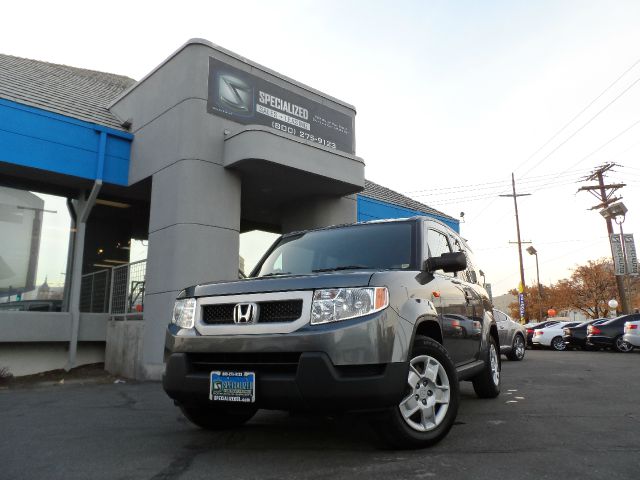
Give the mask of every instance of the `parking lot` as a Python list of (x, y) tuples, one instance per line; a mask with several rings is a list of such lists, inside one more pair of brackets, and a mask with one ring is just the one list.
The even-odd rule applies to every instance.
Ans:
[(477, 400), (469, 383), (462, 386), (462, 401), (456, 425), (445, 440), (431, 449), (419, 451), (393, 451), (381, 449), (363, 418), (356, 416), (319, 416), (262, 411), (243, 429), (221, 433), (199, 431), (184, 420), (157, 383), (138, 383), (87, 385), (64, 385), (0, 390), (0, 478), (94, 479), (183, 479), (384, 478), (511, 479), (576, 478), (637, 478), (640, 465), (640, 353), (620, 354), (605, 352), (558, 352), (529, 350), (523, 363), (503, 360), (503, 384), (501, 396), (493, 400)]

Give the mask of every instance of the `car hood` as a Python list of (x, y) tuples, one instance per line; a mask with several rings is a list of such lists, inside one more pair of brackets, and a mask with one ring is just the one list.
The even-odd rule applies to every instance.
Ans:
[(251, 278), (233, 281), (220, 281), (188, 287), (182, 296), (189, 297), (216, 296), (257, 293), (283, 291), (308, 290), (323, 288), (356, 287), (368, 286), (371, 277), (377, 270), (361, 270), (357, 271), (347, 271), (331, 272), (301, 275), (293, 275)]

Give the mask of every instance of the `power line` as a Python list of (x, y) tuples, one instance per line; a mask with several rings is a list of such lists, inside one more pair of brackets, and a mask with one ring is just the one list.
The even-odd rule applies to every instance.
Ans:
[(587, 110), (630, 71), (640, 63), (640, 58), (639, 58), (610, 84), (592, 100), (568, 122), (557, 131), (540, 147), (515, 169), (517, 171), (554, 140), (561, 133)]
[[(490, 199), (500, 195), (496, 192), (485, 192), (477, 195), (463, 196), (431, 201), (427, 204), (433, 206), (455, 204), (460, 203), (465, 201)], [(576, 177), (575, 181), (571, 181), (567, 182), (567, 179), (560, 179), (555, 182), (550, 182), (538, 185), (529, 185), (529, 187), (535, 189), (534, 192), (538, 191), (577, 183), (578, 179)]]
[(597, 153), (605, 147), (614, 141), (640, 123), (640, 119), (639, 119), (607, 141), (601, 145), (593, 151), (578, 161), (566, 170), (569, 170), (575, 167)]
[[(415, 194), (410, 196), (413, 198), (421, 198), (433, 196), (452, 196), (470, 194), (476, 194), (478, 195), (466, 196), (463, 198), (492, 198), (496, 193), (501, 193), (509, 187), (505, 184), (504, 186), (479, 188), (468, 188), (460, 187), (454, 192), (436, 192), (421, 194)], [(551, 174), (547, 176), (548, 178), (536, 180), (529, 180), (519, 181), (519, 184), (523, 184), (530, 188), (536, 188), (540, 186), (544, 187), (548, 185), (558, 184), (567, 180), (571, 177), (580, 177), (590, 171), (585, 169), (578, 172), (558, 173)], [(437, 198), (435, 201), (438, 202)]]
[[(547, 178), (556, 178), (560, 175), (570, 175), (574, 173), (585, 173), (591, 169), (579, 169), (574, 172), (557, 172), (541, 175), (529, 177), (523, 177), (517, 179), (519, 183), (529, 183), (538, 181)], [(496, 188), (496, 189), (510, 186), (510, 182), (503, 180), (498, 181), (484, 182), (481, 183), (464, 185), (461, 187), (464, 189), (484, 189)], [(422, 195), (414, 195), (423, 192), (435, 192), (447, 190), (460, 190), (461, 186), (459, 185), (453, 185), (451, 186), (439, 187), (410, 191), (401, 192), (407, 195), (424, 196)]]
[(547, 159), (557, 151), (576, 135), (586, 127), (610, 106), (620, 98), (634, 86), (640, 81), (640, 76), (634, 82), (625, 89), (618, 95), (594, 115), (562, 142), (553, 149), (525, 173), (525, 175), (529, 173), (536, 168)]

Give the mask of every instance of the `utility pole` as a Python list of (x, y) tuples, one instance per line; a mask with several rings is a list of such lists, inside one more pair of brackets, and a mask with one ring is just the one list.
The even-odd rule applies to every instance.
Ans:
[[(522, 196), (528, 196), (532, 194), (517, 194), (516, 190), (514, 173), (512, 171), (512, 194), (508, 194), (498, 195), (501, 197), (513, 197), (514, 202), (515, 216), (516, 220), (517, 238), (519, 259), (520, 277), (520, 286), (521, 294), (525, 293), (524, 292), (525, 286), (525, 279), (523, 263), (522, 246), (519, 221), (519, 217), (517, 201), (517, 197)], [(521, 302), (521, 322), (523, 319), (523, 305)]]
[[(582, 186), (578, 191), (587, 191), (596, 197), (601, 203), (590, 208), (590, 210), (603, 209), (608, 207), (609, 205), (622, 199), (623, 198), (614, 196), (615, 192), (627, 185), (623, 183), (610, 184), (606, 185), (604, 179), (605, 173), (615, 167), (616, 163), (606, 163), (595, 170), (589, 175), (582, 180), (585, 181), (598, 181), (597, 185)], [(619, 298), (621, 301), (623, 313), (630, 313), (623, 275), (615, 275)], [(606, 222), (609, 239), (614, 232), (612, 223), (610, 218), (606, 218)], [(614, 254), (613, 247), (611, 247), (612, 255), (612, 259)]]

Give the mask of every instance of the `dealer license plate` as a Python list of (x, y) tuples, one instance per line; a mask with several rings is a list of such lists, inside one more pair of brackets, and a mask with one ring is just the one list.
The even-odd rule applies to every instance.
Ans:
[(209, 399), (213, 401), (219, 401), (249, 403), (255, 403), (255, 372), (249, 372), (212, 371), (210, 375), (210, 388)]

